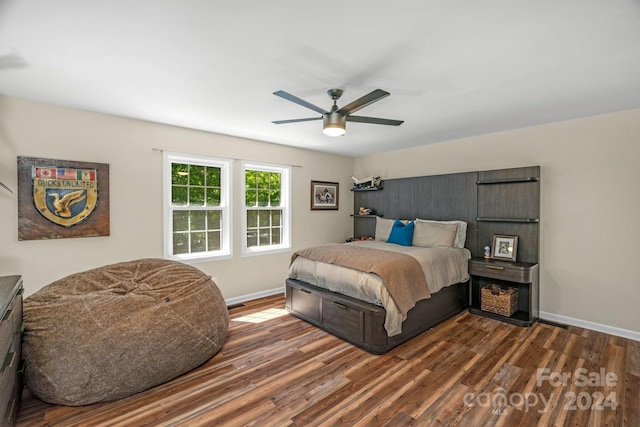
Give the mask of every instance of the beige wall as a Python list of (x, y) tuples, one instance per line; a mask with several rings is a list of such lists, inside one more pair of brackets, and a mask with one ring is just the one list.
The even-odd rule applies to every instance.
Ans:
[[(352, 232), (350, 216), (352, 206), (351, 179), (354, 159), (266, 143), (42, 104), (0, 96), (0, 180), (16, 191), (16, 155), (105, 163), (110, 165), (111, 236), (105, 237), (28, 241), (17, 241), (17, 197), (0, 190), (0, 275), (22, 274), (27, 296), (50, 282), (72, 273), (106, 264), (146, 257), (162, 257), (162, 154), (152, 148), (168, 149), (173, 151), (303, 166), (292, 168), (293, 242), (294, 249), (315, 244), (344, 241)], [(194, 264), (216, 279), (226, 299), (282, 288), (291, 253), (287, 253), (241, 258), (240, 253), (240, 197), (235, 197), (234, 212), (234, 257), (230, 260)], [(311, 179), (341, 182), (339, 211), (309, 211), (310, 183)], [(239, 188), (239, 162), (234, 162), (235, 188)]]
[(355, 159), (354, 174), (358, 176), (381, 175), (384, 179), (535, 165), (541, 165), (541, 312), (619, 328), (640, 333), (640, 319), (638, 305), (640, 301), (640, 275), (636, 269), (637, 257), (636, 250), (640, 241), (640, 109), (556, 123), (400, 150)]

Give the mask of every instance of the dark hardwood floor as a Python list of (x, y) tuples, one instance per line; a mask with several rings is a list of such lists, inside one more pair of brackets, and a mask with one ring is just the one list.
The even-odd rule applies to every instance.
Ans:
[(539, 323), (530, 328), (519, 327), (464, 312), (382, 356), (371, 355), (285, 313), (282, 295), (250, 301), (243, 307), (232, 310), (228, 340), (220, 352), (206, 364), (172, 381), (120, 401), (80, 407), (55, 406), (38, 401), (26, 389), (16, 426), (290, 426), (422, 426), (445, 425), (478, 426), (640, 426), (640, 342), (573, 327), (566, 329)]

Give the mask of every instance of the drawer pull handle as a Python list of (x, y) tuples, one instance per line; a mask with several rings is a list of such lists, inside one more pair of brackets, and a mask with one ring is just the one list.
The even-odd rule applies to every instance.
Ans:
[(497, 270), (500, 270), (501, 271), (505, 269), (504, 267), (498, 266), (487, 265), (486, 268)]
[(334, 301), (333, 304), (338, 307), (342, 309), (346, 309), (348, 308), (347, 306), (340, 303)]
[(299, 292), (300, 291), (307, 294), (311, 294), (311, 291), (305, 289), (299, 288)]
[(0, 370), (1, 373), (5, 368), (10, 367), (14, 364), (13, 363), (15, 356), (15, 352), (8, 352), (6, 355), (2, 368)]

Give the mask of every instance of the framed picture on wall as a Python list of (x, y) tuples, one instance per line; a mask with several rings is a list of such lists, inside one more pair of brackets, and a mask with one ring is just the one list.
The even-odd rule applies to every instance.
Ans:
[(109, 181), (109, 164), (18, 156), (17, 160), (18, 178), (18, 240), (41, 240), (67, 238), (110, 236)]
[(338, 210), (339, 190), (339, 184), (336, 182), (312, 181), (311, 180), (310, 206), (311, 210)]
[(493, 241), (492, 258), (494, 259), (510, 261), (515, 262), (517, 257), (518, 236), (510, 235), (493, 235)]

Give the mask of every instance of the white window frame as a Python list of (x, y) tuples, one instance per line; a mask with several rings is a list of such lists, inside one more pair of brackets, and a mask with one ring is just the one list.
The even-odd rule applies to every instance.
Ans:
[[(256, 162), (241, 161), (241, 196), (242, 200), (241, 204), (242, 208), (241, 220), (242, 228), (242, 257), (290, 251), (291, 247), (291, 167), (284, 165), (268, 164)], [(281, 209), (282, 227), (281, 234), (282, 244), (253, 247), (247, 247), (247, 210), (254, 210), (255, 207), (247, 207), (245, 202), (246, 192), (246, 170), (255, 170), (267, 172), (277, 172), (281, 174), (281, 205), (276, 209)], [(264, 209), (273, 209), (271, 206)]]
[[(163, 200), (164, 222), (164, 257), (168, 259), (187, 262), (204, 262), (217, 260), (228, 259), (232, 257), (232, 195), (231, 191), (232, 161), (228, 159), (163, 151)], [(173, 211), (171, 191), (172, 191), (171, 168), (171, 163), (182, 163), (201, 166), (221, 167), (221, 181), (220, 185), (221, 193), (220, 206), (214, 209), (222, 211), (221, 238), (221, 250), (175, 255), (173, 253)]]

